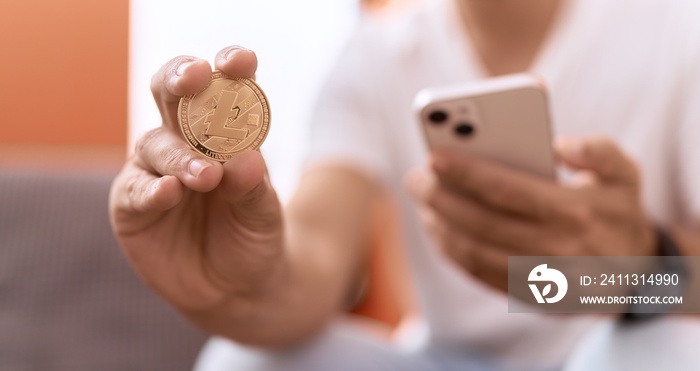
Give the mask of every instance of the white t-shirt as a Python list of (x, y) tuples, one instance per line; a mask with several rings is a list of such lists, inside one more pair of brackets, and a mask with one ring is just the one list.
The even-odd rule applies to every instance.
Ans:
[[(506, 297), (465, 274), (431, 246), (415, 216), (413, 205), (401, 188), (402, 178), (410, 168), (423, 165), (427, 154), (422, 133), (412, 111), (413, 96), (422, 88), (486, 78), (486, 73), (470, 46), (454, 0), (438, 0), (427, 3), (410, 16), (387, 23), (363, 25), (347, 46), (321, 94), (313, 121), (309, 163), (334, 162), (353, 165), (384, 181), (402, 199), (406, 247), (425, 322), (422, 333), (414, 338), (414, 345), (422, 349), (436, 347), (493, 357), (501, 367), (524, 368), (558, 366), (579, 338), (598, 318), (507, 313)], [(700, 222), (700, 38), (700, 2), (693, 0), (565, 0), (554, 26), (531, 69), (547, 81), (555, 133), (578, 136), (595, 133), (611, 136), (640, 164), (643, 170), (643, 200), (649, 214), (659, 223)]]

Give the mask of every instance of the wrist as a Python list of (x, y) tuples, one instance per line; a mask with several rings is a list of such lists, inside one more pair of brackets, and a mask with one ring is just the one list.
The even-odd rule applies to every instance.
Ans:
[(664, 228), (659, 226), (654, 227), (655, 233), (655, 249), (656, 255), (661, 256), (682, 256), (679, 246), (676, 242), (676, 240), (671, 233)]
[[(681, 254), (677, 244), (673, 238), (663, 227), (654, 226), (655, 236), (655, 255), (659, 257), (659, 265), (652, 274), (671, 275), (677, 275), (683, 278), (678, 282), (685, 282), (688, 272), (681, 258)], [(623, 321), (630, 323), (642, 321), (654, 318), (667, 313), (672, 309), (672, 305), (665, 307), (660, 312), (656, 307), (654, 312), (647, 311), (649, 308), (642, 305), (633, 305), (629, 306), (629, 311), (622, 316)], [(642, 296), (659, 295), (658, 290), (652, 286), (641, 286), (633, 293), (638, 296)], [(668, 286), (663, 294), (679, 296), (684, 292), (684, 284)]]

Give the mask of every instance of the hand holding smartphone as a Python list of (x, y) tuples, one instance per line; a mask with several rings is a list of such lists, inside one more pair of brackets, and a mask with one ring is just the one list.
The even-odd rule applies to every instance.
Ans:
[(555, 180), (555, 158), (552, 147), (551, 125), (546, 93), (544, 86), (536, 77), (526, 74), (515, 74), (466, 84), (424, 89), (417, 94), (414, 101), (414, 108), (423, 127), (425, 136), (430, 149), (445, 149), (483, 158), (549, 179)]

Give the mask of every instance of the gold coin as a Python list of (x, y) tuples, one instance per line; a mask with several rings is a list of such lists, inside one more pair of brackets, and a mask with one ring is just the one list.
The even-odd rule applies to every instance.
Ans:
[(245, 78), (232, 78), (219, 71), (214, 71), (209, 84), (205, 89), (195, 94), (182, 97), (179, 104), (178, 120), (182, 133), (191, 147), (208, 157), (223, 162), (227, 161), (242, 151), (250, 149), (258, 149), (262, 144), (268, 133), (270, 125), (270, 110), (267, 98), (262, 90), (253, 80)]

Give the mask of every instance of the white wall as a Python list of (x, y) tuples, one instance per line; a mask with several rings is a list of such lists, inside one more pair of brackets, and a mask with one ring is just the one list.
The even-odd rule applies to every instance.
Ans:
[(232, 44), (242, 45), (255, 51), (259, 60), (257, 80), (270, 100), (272, 115), (271, 130), (262, 150), (267, 160), (273, 182), (283, 200), (288, 198), (297, 179), (305, 141), (309, 111), (319, 85), (353, 28), (358, 18), (358, 0), (228, 0), (199, 0), (195, 1), (177, 0), (130, 0), (129, 124), (129, 148), (133, 148), (134, 141), (141, 133), (160, 125), (160, 117), (149, 90), (150, 78), (167, 60), (179, 55), (192, 55), (207, 59), (213, 64), (213, 58), (219, 49)]

